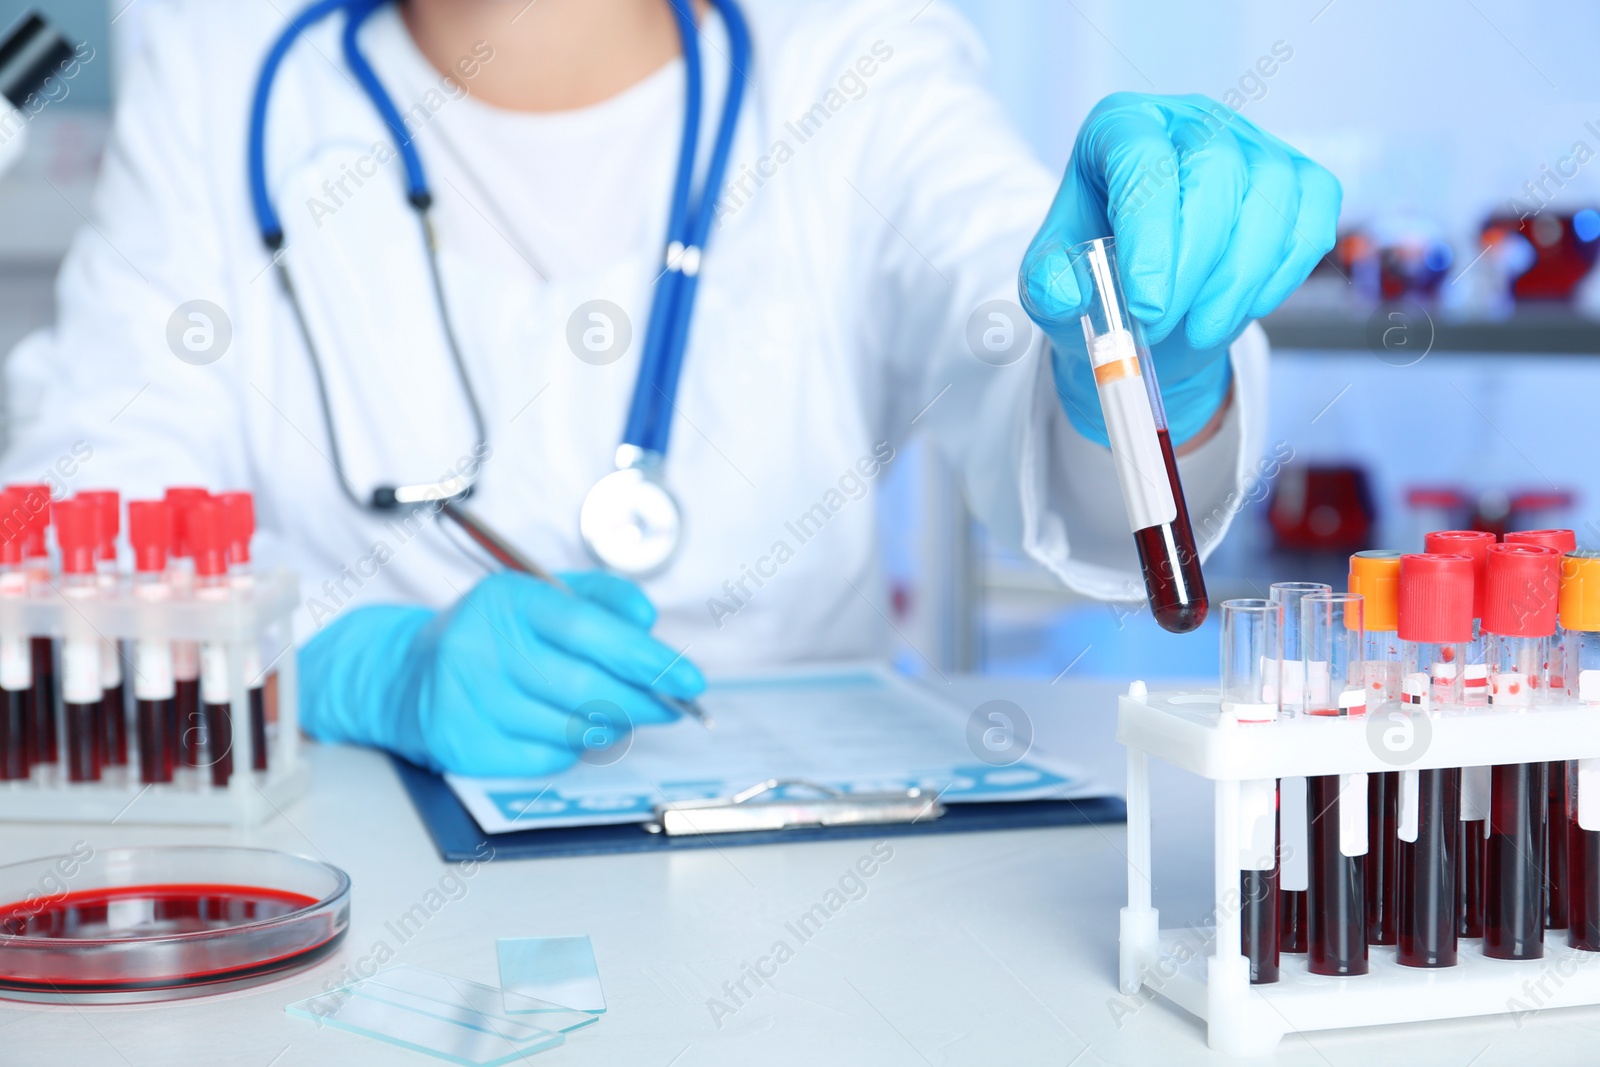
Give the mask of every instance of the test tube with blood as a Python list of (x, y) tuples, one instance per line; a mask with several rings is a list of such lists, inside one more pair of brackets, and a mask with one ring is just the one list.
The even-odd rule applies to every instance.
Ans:
[(1113, 238), (1098, 238), (1068, 249), (1069, 264), (1087, 305), (1080, 319), (1118, 479), (1141, 564), (1152, 616), (1163, 629), (1176, 633), (1193, 632), (1207, 615), (1208, 603), (1200, 562), (1154, 368), (1139, 322), (1129, 312), (1122, 288)]
[[(35, 636), (30, 639), (31, 670), (34, 678), (30, 699), (30, 760), (35, 763), (54, 764), (58, 758), (58, 743), (55, 665), (55, 643), (49, 636)], [(49, 487), (41, 483), (21, 483), (5, 487), (16, 495), (12, 513), (21, 520), (23, 565), (30, 592), (48, 590), (51, 583), (51, 571), (46, 544), (46, 533), (49, 525), (51, 494)]]
[[(1548, 832), (1546, 850), (1545, 926), (1549, 929), (1566, 929), (1568, 919), (1568, 876), (1567, 789), (1568, 767), (1566, 761), (1553, 761), (1548, 764), (1549, 796)], [(1505, 544), (1522, 543), (1544, 545), (1564, 555), (1576, 551), (1575, 531), (1568, 529), (1541, 530), (1508, 532), (1504, 538)], [(1552, 700), (1570, 696), (1566, 668), (1567, 653), (1564, 627), (1558, 625), (1555, 636), (1551, 640), (1549, 667), (1549, 693)]]
[[(175, 694), (172, 707), (174, 714), (173, 730), (178, 746), (180, 765), (198, 766), (205, 741), (205, 720), (200, 704), (200, 652), (198, 642), (187, 640), (173, 641), (173, 655)], [(195, 587), (195, 574), (188, 520), (189, 511), (195, 504), (209, 499), (209, 491), (195, 487), (173, 487), (166, 490), (165, 498), (170, 511), (172, 538), (168, 566), (168, 579), (173, 597), (180, 600), (192, 598)]]
[[(117, 639), (107, 638), (101, 643), (101, 684), (104, 695), (102, 751), (106, 765), (125, 766), (128, 762), (127, 705), (121, 651)], [(77, 493), (75, 497), (91, 502), (97, 509), (96, 575), (102, 598), (113, 598), (117, 595), (120, 578), (118, 567), (116, 543), (120, 532), (120, 494), (115, 490), (85, 490)]]
[[(1545, 906), (1544, 870), (1549, 803), (1548, 762), (1493, 766), (1489, 828), (1485, 865), (1486, 885), (1484, 953), (1494, 959), (1540, 959), (1544, 952)], [(1542, 545), (1513, 543), (1490, 546), (1487, 556), (1483, 631), (1488, 639), (1492, 705), (1509, 713), (1547, 702), (1550, 641), (1556, 630), (1561, 553)]]
[[(1567, 936), (1571, 948), (1600, 953), (1600, 758), (1568, 761), (1567, 809), (1558, 820), (1569, 844)], [(1600, 716), (1600, 553), (1576, 550), (1562, 558), (1559, 600), (1559, 622), (1564, 633), (1569, 697)]]
[[(1460, 897), (1458, 891), (1460, 827), (1460, 770), (1456, 768), (1405, 769), (1400, 772), (1396, 827), (1398, 837), (1395, 896), (1398, 963), (1408, 967), (1435, 968), (1457, 964)], [(1472, 603), (1475, 566), (1469, 557), (1453, 554), (1418, 554), (1402, 556), (1397, 610), (1402, 659), (1402, 705), (1391, 717), (1400, 736), (1416, 738), (1417, 720), (1458, 712), (1463, 708), (1461, 664), (1473, 634)]]
[[(1368, 849), (1368, 783), (1366, 773), (1317, 775), (1307, 779), (1310, 832), (1308, 907), (1309, 971), (1314, 974), (1344, 977), (1368, 973), (1365, 860)], [(1364, 715), (1367, 707), (1367, 683), (1364, 661), (1363, 597), (1359, 594), (1318, 592), (1300, 598), (1306, 715), (1332, 717)]]
[[(103, 695), (101, 684), (101, 639), (89, 624), (81, 622), (81, 615), (69, 622), (68, 634), (61, 642), (61, 689), (65, 728), (67, 778), (73, 782), (99, 781), (102, 775)], [(61, 564), (60, 594), (69, 601), (82, 602), (98, 598), (100, 590), (94, 567), (97, 543), (98, 507), (93, 501), (75, 498), (53, 504)]]
[[(31, 768), (28, 746), (31, 735), (31, 719), (32, 660), (29, 637), (25, 632), (0, 633), (0, 780), (24, 780), (30, 778)], [(28, 597), (28, 578), (22, 567), (22, 529), (8, 519), (0, 523), (0, 598), (22, 600)], [(12, 492), (0, 493), (0, 511), (9, 515), (14, 502)]]
[[(1239, 865), (1240, 869), (1241, 953), (1248, 959), (1252, 984), (1269, 984), (1279, 981), (1277, 819), (1277, 781), (1272, 778), (1240, 782)], [(1279, 671), (1275, 645), (1283, 606), (1269, 599), (1231, 599), (1222, 603), (1221, 711), (1245, 728), (1268, 728), (1277, 719), (1276, 682), (1267, 677)]]
[[(228, 544), (227, 553), (229, 582), (238, 595), (248, 599), (254, 592), (254, 578), (250, 547), (255, 528), (253, 501), (251, 493), (239, 491), (218, 494), (215, 499), (223, 511)], [(276, 682), (264, 677), (260, 646), (253, 644), (246, 648), (242, 674), (247, 684), (253, 771), (268, 770), (270, 732), (275, 724), (276, 714), (269, 715), (266, 697), (268, 687)]]
[[(1484, 843), (1487, 835), (1492, 771), (1487, 765), (1461, 768), (1460, 787), (1457, 884), (1459, 904), (1457, 913), (1460, 937), (1483, 937), (1484, 933)], [(1494, 534), (1481, 531), (1451, 530), (1425, 534), (1425, 547), (1428, 554), (1458, 554), (1468, 557), (1473, 568), (1472, 631), (1463, 656), (1456, 668), (1436, 663), (1436, 669), (1454, 669), (1460, 673), (1462, 706), (1473, 708), (1488, 706), (1488, 670), (1484, 639), (1481, 632), (1485, 584), (1485, 569), (1488, 547), (1497, 542)]]
[[(207, 641), (200, 644), (200, 670), (201, 700), (206, 722), (205, 762), (209, 767), (212, 785), (227, 786), (233, 771), (232, 736), (232, 691), (227, 644), (217, 641)], [(223, 507), (213, 500), (196, 502), (188, 511), (187, 522), (195, 571), (195, 599), (208, 602), (226, 602), (234, 595), (227, 571), (228, 538)]]
[[(1308, 951), (1307, 891), (1309, 878), (1309, 832), (1306, 777), (1286, 777), (1279, 781), (1279, 943), (1281, 952), (1303, 953)], [(1269, 586), (1269, 598), (1283, 607), (1278, 629), (1272, 645), (1278, 666), (1268, 677), (1278, 679), (1274, 698), (1282, 715), (1293, 716), (1305, 713), (1305, 687), (1300, 602), (1308, 594), (1331, 592), (1331, 585), (1311, 582), (1279, 582)]]
[[(140, 636), (133, 643), (135, 715), (141, 779), (146, 784), (172, 782), (177, 758), (177, 740), (175, 734), (173, 641), (160, 635)], [(170, 508), (164, 500), (128, 502), (128, 530), (134, 565), (131, 592), (135, 602), (157, 606), (172, 600), (167, 567), (171, 533)]]
[[(1355, 553), (1350, 559), (1347, 589), (1364, 597), (1365, 643), (1363, 661), (1369, 714), (1384, 714), (1400, 700), (1401, 654), (1398, 632), (1398, 591), (1401, 553), (1393, 551), (1374, 550)], [(1369, 846), (1366, 861), (1366, 901), (1369, 944), (1394, 945), (1397, 939), (1395, 901), (1398, 839), (1396, 832), (1400, 772), (1390, 771), (1368, 775)]]

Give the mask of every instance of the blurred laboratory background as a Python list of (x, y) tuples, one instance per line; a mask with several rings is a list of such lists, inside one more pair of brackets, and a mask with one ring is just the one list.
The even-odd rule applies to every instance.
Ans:
[[(1260, 594), (1275, 579), (1308, 578), (1342, 583), (1348, 553), (1367, 546), (1420, 550), (1423, 529), (1472, 525), (1491, 530), (1573, 526), (1583, 547), (1600, 548), (1600, 271), (1592, 271), (1600, 241), (1600, 11), (1592, 0), (1268, 0), (1199, 4), (1181, 0), (941, 0), (961, 9), (987, 52), (991, 83), (1043, 160), (1062, 169), (1081, 119), (1097, 99), (1116, 90), (1210, 95), (1329, 166), (1345, 186), (1340, 244), (1303, 290), (1265, 324), (1274, 346), (1268, 443), (1227, 542), (1205, 567), (1212, 600)], [(1112, 606), (1078, 600), (1028, 562), (992, 550), (967, 517), (959, 491), (928, 450), (909, 448), (880, 496), (903, 668), (932, 676), (967, 669), (1040, 676), (1201, 677), (1216, 670), (1216, 621), (1191, 636), (1163, 634), (1140, 602)], [(49, 18), (95, 51), (67, 92), (30, 121), (25, 155), (0, 186), (0, 352), (52, 317), (51, 279), (74, 231), (85, 221), (121, 53), (138, 34), (140, 0), (42, 0)], [(0, 0), (0, 29), (19, 18), (29, 3)]]

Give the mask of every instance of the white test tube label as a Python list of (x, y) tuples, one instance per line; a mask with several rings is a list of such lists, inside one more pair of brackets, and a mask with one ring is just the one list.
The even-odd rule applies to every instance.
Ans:
[(1287, 891), (1307, 891), (1309, 884), (1307, 798), (1307, 785), (1305, 777), (1286, 777), (1280, 780), (1279, 801), (1280, 830), (1283, 850), (1280, 872), (1280, 889)]
[(1487, 664), (1467, 663), (1462, 669), (1463, 705), (1470, 707), (1486, 706), (1489, 702), (1489, 681)]
[[(173, 699), (175, 692), (173, 642), (159, 639), (138, 639), (134, 645), (134, 686), (136, 699), (152, 701)], [(148, 602), (159, 603), (171, 599), (171, 590), (165, 583), (149, 583), (134, 586), (134, 596)]]
[(1139, 363), (1133, 336), (1126, 328), (1118, 328), (1088, 340), (1088, 348), (1115, 466), (1128, 514), (1131, 532), (1170, 523), (1177, 517), (1176, 503), (1160, 445), (1153, 409)]
[(1277, 784), (1274, 779), (1240, 781), (1239, 826), (1239, 854), (1238, 863), (1241, 870), (1271, 870), (1275, 864), (1276, 840)]
[(1365, 689), (1350, 687), (1341, 692), (1338, 698), (1338, 707), (1340, 715), (1347, 716), (1364, 715), (1367, 710), (1367, 694)]
[[(204, 642), (199, 645), (199, 677), (202, 703), (210, 705), (225, 705), (231, 701), (229, 682), (226, 645), (219, 642)], [(224, 602), (230, 597), (226, 587), (207, 586), (197, 590), (197, 599), (210, 602)]]
[(1600, 759), (1592, 759), (1577, 760), (1576, 803), (1576, 811), (1578, 826), (1585, 831), (1600, 831)]
[(1449, 703), (1451, 687), (1457, 675), (1457, 666), (1454, 662), (1436, 661), (1430, 665), (1430, 676), (1432, 687), (1429, 697), (1442, 703)]
[(1484, 821), (1489, 818), (1492, 780), (1492, 768), (1487, 766), (1462, 767), (1461, 777), (1460, 816), (1461, 821)]
[[(0, 637), (0, 688), (14, 692), (30, 689), (33, 683), (31, 644), (28, 635)], [(28, 592), (28, 576), (22, 571), (0, 572), (0, 597), (17, 598), (25, 597)]]
[(1580, 702), (1587, 704), (1600, 704), (1600, 670), (1590, 669), (1580, 671), (1578, 675), (1577, 697)]
[(1525, 706), (1531, 704), (1531, 696), (1526, 675), (1520, 672), (1508, 671), (1495, 673), (1490, 680), (1489, 704), (1500, 706)]
[(1397, 822), (1397, 835), (1400, 840), (1415, 843), (1419, 837), (1420, 801), (1420, 782), (1419, 771), (1415, 769), (1400, 770)]
[(1401, 702), (1407, 709), (1414, 709), (1426, 714), (1430, 709), (1431, 680), (1429, 674), (1422, 672), (1415, 672), (1404, 675), (1399, 686)]
[(1365, 856), (1368, 851), (1368, 776), (1365, 772), (1341, 775), (1338, 808), (1340, 851), (1346, 857)]
[[(77, 704), (92, 704), (102, 700), (100, 652), (102, 641), (98, 638), (67, 637), (61, 644), (61, 698), (64, 703)], [(69, 587), (63, 590), (63, 595), (71, 599), (93, 599), (99, 592), (94, 586)]]

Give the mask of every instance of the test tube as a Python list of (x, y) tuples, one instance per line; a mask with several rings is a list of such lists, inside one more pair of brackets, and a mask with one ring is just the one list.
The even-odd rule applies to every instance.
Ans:
[[(1496, 959), (1531, 959), (1543, 957), (1545, 906), (1544, 876), (1549, 794), (1547, 762), (1493, 766), (1489, 828), (1486, 856), (1485, 954)], [(1510, 543), (1490, 546), (1487, 555), (1483, 626), (1491, 668), (1491, 701), (1496, 709), (1516, 710), (1547, 702), (1550, 641), (1556, 630), (1561, 553), (1543, 545)]]
[[(1307, 783), (1310, 812), (1309, 841), (1308, 944), (1310, 973), (1331, 976), (1357, 976), (1368, 973), (1365, 894), (1365, 856), (1368, 848), (1367, 777), (1365, 773), (1310, 776)], [(1325, 716), (1362, 715), (1366, 709), (1366, 683), (1362, 657), (1364, 644), (1363, 599), (1360, 594), (1320, 592), (1301, 597), (1301, 627), (1307, 715)]]
[[(1569, 842), (1567, 941), (1572, 948), (1600, 953), (1600, 758), (1568, 761), (1567, 809), (1558, 821)], [(1600, 553), (1576, 550), (1563, 558), (1558, 606), (1560, 626), (1565, 633), (1566, 667), (1569, 694), (1574, 700), (1600, 714)]]
[[(1280, 850), (1279, 895), (1280, 952), (1304, 953), (1308, 950), (1306, 889), (1309, 881), (1307, 799), (1307, 780), (1303, 777), (1291, 777), (1280, 780)], [(1308, 594), (1331, 592), (1331, 585), (1311, 582), (1281, 582), (1270, 585), (1268, 598), (1280, 604), (1282, 611), (1272, 645), (1277, 661), (1276, 675), (1277, 679), (1276, 701), (1281, 714), (1296, 715), (1304, 711), (1305, 691), (1300, 602)]]
[(1187, 633), (1199, 627), (1206, 616), (1208, 604), (1197, 550), (1152, 361), (1139, 322), (1130, 315), (1121, 286), (1114, 239), (1107, 237), (1080, 243), (1067, 251), (1080, 289), (1089, 299), (1081, 321), (1116, 469), (1143, 572), (1149, 603), (1157, 623), (1168, 632)]
[[(200, 704), (200, 651), (198, 641), (179, 640), (172, 642), (175, 693), (172, 704), (173, 714), (172, 735), (177, 741), (180, 765), (198, 766), (205, 739), (205, 720)], [(189, 512), (195, 504), (209, 499), (209, 491), (196, 487), (170, 487), (165, 494), (171, 521), (171, 548), (168, 560), (168, 579), (174, 599), (188, 599), (194, 594), (195, 572), (188, 521)]]
[[(1458, 853), (1459, 932), (1462, 937), (1484, 936), (1484, 843), (1487, 835), (1492, 773), (1488, 765), (1461, 768), (1460, 827)], [(1481, 632), (1487, 551), (1497, 538), (1490, 532), (1464, 530), (1433, 531), (1424, 536), (1427, 554), (1458, 554), (1468, 557), (1473, 566), (1472, 635), (1460, 664), (1462, 705), (1471, 709), (1488, 705), (1488, 670), (1485, 646)]]
[[(87, 635), (70, 633), (61, 643), (61, 690), (65, 729), (67, 777), (70, 782), (99, 781), (102, 775), (103, 695), (101, 684), (101, 640), (90, 631)], [(93, 501), (75, 498), (53, 504), (62, 569), (60, 592), (69, 602), (97, 599), (100, 591), (94, 567), (97, 542), (98, 507)]]
[[(1567, 829), (1567, 762), (1551, 761), (1548, 765), (1549, 796), (1546, 853), (1545, 925), (1547, 929), (1565, 929), (1568, 921), (1569, 844)], [(1535, 544), (1551, 548), (1564, 555), (1576, 551), (1575, 531), (1568, 529), (1546, 529), (1540, 530), (1507, 532), (1503, 542)], [(1552, 701), (1569, 695), (1566, 667), (1567, 654), (1564, 627), (1559, 624), (1551, 643), (1549, 663), (1549, 694)]]
[[(101, 684), (103, 692), (103, 724), (102, 751), (106, 765), (125, 766), (128, 760), (127, 717), (126, 695), (119, 644), (115, 638), (106, 638), (101, 645)], [(94, 504), (97, 516), (95, 562), (97, 580), (102, 598), (115, 597), (119, 583), (116, 543), (120, 530), (120, 494), (115, 490), (85, 490), (77, 493), (76, 497)]]
[[(24, 780), (30, 778), (31, 768), (28, 747), (31, 736), (32, 659), (29, 638), (24, 632), (0, 634), (0, 780)], [(0, 495), (0, 597), (23, 600), (28, 594), (27, 576), (22, 568), (22, 525), (13, 519), (14, 494), (7, 491)]]
[[(227, 557), (229, 583), (238, 595), (247, 599), (254, 591), (254, 575), (251, 560), (251, 542), (255, 529), (253, 498), (249, 492), (236, 491), (217, 494), (215, 500), (222, 507), (228, 544)], [(249, 688), (247, 692), (253, 771), (268, 770), (269, 731), (275, 729), (276, 708), (267, 708), (267, 681), (264, 677), (260, 645), (252, 643), (246, 649), (242, 673)]]
[[(28, 743), (31, 763), (57, 763), (58, 751), (54, 641), (50, 637), (35, 636), (30, 639), (31, 670), (34, 684), (30, 695), (30, 739)], [(46, 542), (50, 514), (51, 492), (49, 486), (41, 483), (19, 483), (5, 487), (16, 495), (13, 513), (21, 519), (23, 567), (30, 591), (45, 590), (50, 586), (51, 574)]]
[[(1401, 552), (1386, 550), (1371, 550), (1355, 553), (1350, 560), (1347, 589), (1364, 597), (1363, 620), (1365, 627), (1363, 662), (1369, 713), (1383, 714), (1400, 700), (1401, 656), (1398, 629), (1398, 595)], [(1367, 936), (1370, 945), (1396, 945), (1397, 935), (1395, 907), (1399, 771), (1372, 773), (1368, 779), (1369, 846), (1366, 861)]]
[[(200, 645), (200, 696), (205, 718), (205, 762), (209, 767), (212, 784), (219, 787), (228, 785), (233, 769), (232, 738), (232, 690), (229, 674), (229, 660), (226, 643), (208, 640)], [(188, 510), (187, 523), (195, 571), (195, 594), (197, 601), (226, 602), (232, 594), (227, 572), (227, 533), (223, 507), (210, 500), (196, 503)]]
[[(148, 784), (172, 782), (177, 758), (177, 740), (175, 735), (173, 642), (164, 638), (141, 636), (134, 641), (134, 691), (141, 781)], [(171, 601), (171, 589), (167, 575), (168, 554), (171, 538), (170, 509), (164, 500), (128, 502), (128, 532), (135, 567), (131, 591), (134, 599), (145, 604), (159, 604)]]
[[(1457, 963), (1460, 897), (1458, 889), (1460, 833), (1460, 769), (1428, 768), (1400, 771), (1395, 899), (1398, 964), (1421, 968), (1449, 967)], [(1407, 554), (1401, 558), (1396, 624), (1402, 655), (1402, 712), (1414, 716), (1434, 716), (1462, 709), (1462, 680), (1459, 668), (1473, 635), (1472, 600), (1474, 564), (1469, 557), (1452, 554)]]
[[(1241, 953), (1249, 960), (1251, 984), (1267, 984), (1279, 981), (1278, 902), (1277, 819), (1276, 780), (1241, 782), (1240, 887), (1241, 911)], [(1278, 714), (1275, 697), (1276, 682), (1268, 680), (1268, 671), (1277, 671), (1275, 640), (1283, 607), (1269, 599), (1230, 599), (1222, 603), (1221, 686), (1221, 709), (1242, 724), (1262, 724), (1274, 721)]]

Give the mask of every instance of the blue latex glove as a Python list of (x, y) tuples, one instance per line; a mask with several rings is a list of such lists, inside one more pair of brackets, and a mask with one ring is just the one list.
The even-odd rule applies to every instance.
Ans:
[(1107, 435), (1078, 319), (1087, 303), (1067, 262), (1066, 249), (1083, 241), (1114, 235), (1125, 296), (1151, 347), (1173, 441), (1181, 444), (1207, 425), (1225, 399), (1232, 379), (1226, 348), (1252, 320), (1268, 314), (1299, 285), (1333, 245), (1342, 190), (1328, 171), (1218, 102), (1200, 95), (1172, 96), (1120, 93), (1105, 98), (1093, 109), (1079, 131), (1063, 183), (1021, 266), (1019, 290), (1024, 307), (1052, 341), (1056, 384), (1069, 418), (1082, 435), (1106, 445)]
[(706, 681), (692, 663), (648, 634), (657, 614), (645, 595), (631, 582), (598, 571), (561, 575), (575, 596), (520, 573), (502, 572), (484, 578), (451, 608), (442, 611), (380, 604), (351, 611), (320, 632), (300, 653), (303, 728), (315, 738), (379, 746), (432, 769), (477, 776), (529, 776), (549, 774), (568, 768), (585, 749), (603, 750), (630, 726), (671, 721), (678, 716), (654, 694), (690, 699), (704, 690)]

